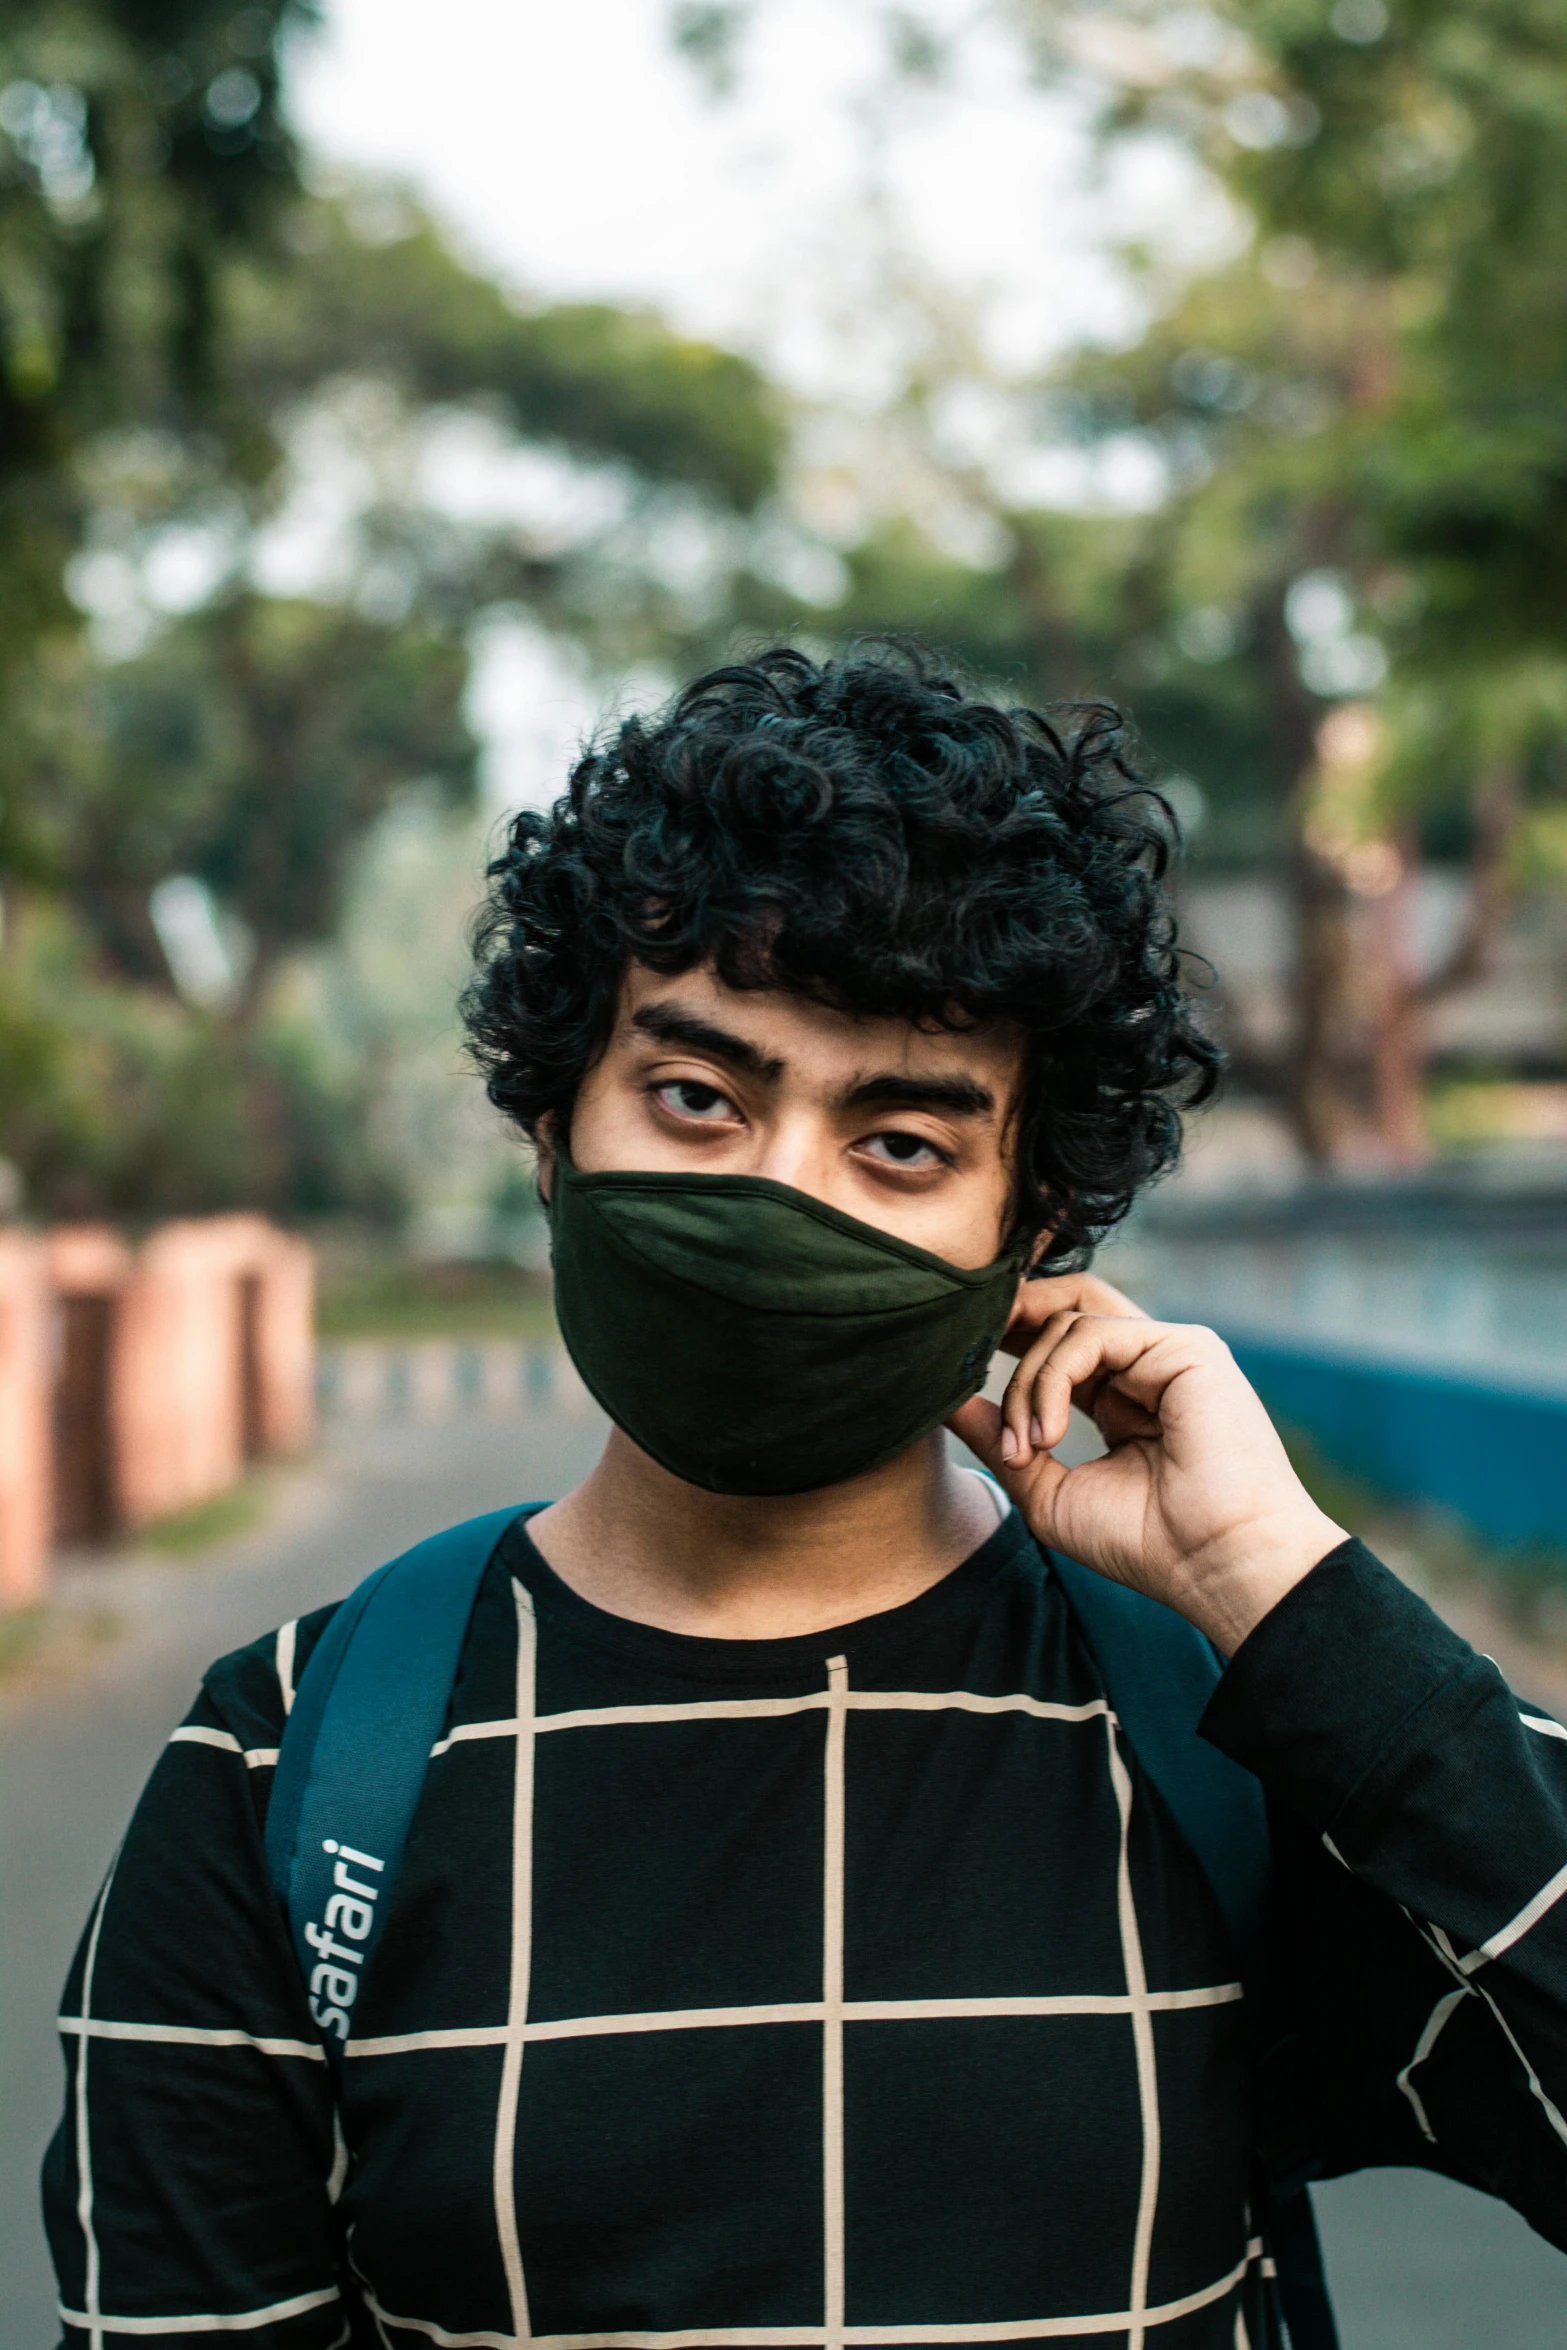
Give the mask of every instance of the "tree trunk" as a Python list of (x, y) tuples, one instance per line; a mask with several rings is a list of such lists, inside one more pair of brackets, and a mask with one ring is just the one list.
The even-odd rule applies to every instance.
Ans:
[(1296, 649), (1285, 618), (1286, 582), (1277, 584), (1258, 613), (1257, 632), (1270, 683), (1272, 762), (1276, 790), (1292, 836), (1287, 872), (1294, 945), (1293, 1022), (1282, 1069), (1284, 1106), (1296, 1141), (1311, 1164), (1327, 1167), (1343, 1156), (1353, 1137), (1354, 1109), (1345, 1096), (1342, 1047), (1346, 1009), (1345, 976), (1350, 967), (1350, 900), (1340, 876), (1307, 844), (1303, 832), (1317, 756), (1316, 734), (1321, 709), (1300, 678)]
[(1446, 958), (1429, 974), (1418, 971), (1413, 926), (1418, 875), (1418, 841), (1411, 836), (1398, 844), (1402, 873), (1396, 885), (1372, 904), (1369, 940), (1374, 963), (1371, 1057), (1373, 1128), (1378, 1157), (1391, 1166), (1410, 1169), (1426, 1163), (1430, 1150), (1426, 1095), (1430, 1008), (1460, 988), (1484, 976), (1512, 898), (1511, 859), (1521, 808), (1521, 782), (1516, 759), (1495, 759), (1482, 774), (1475, 798), (1475, 828), (1470, 867), (1468, 907), (1457, 939)]
[(1321, 1169), (1334, 1166), (1352, 1154), (1361, 1122), (1351, 1083), (1350, 1035), (1355, 1013), (1350, 984), (1356, 967), (1353, 901), (1340, 876), (1300, 840), (1293, 859), (1296, 966), (1295, 1030), (1288, 1072), (1288, 1103), (1295, 1136), (1310, 1162)]
[(1374, 962), (1371, 1051), (1371, 1099), (1373, 1138), (1378, 1160), (1392, 1169), (1412, 1170), (1426, 1163), (1430, 1149), (1425, 1080), (1427, 1049), (1425, 1006), (1415, 960), (1413, 925), (1418, 874), (1415, 843), (1407, 843), (1398, 880), (1369, 907), (1369, 943)]

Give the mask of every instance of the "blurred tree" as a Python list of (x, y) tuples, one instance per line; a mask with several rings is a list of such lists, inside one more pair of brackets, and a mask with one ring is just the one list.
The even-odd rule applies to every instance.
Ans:
[[(0, 707), (25, 682), (40, 640), (69, 633), (77, 620), (64, 589), (64, 568), (82, 529), (83, 492), (75, 461), (92, 438), (127, 427), (204, 436), (238, 477), (253, 478), (273, 456), (253, 418), (233, 412), (216, 381), (217, 281), (239, 251), (267, 243), (294, 183), (295, 151), (280, 114), (278, 44), (283, 29), (310, 16), (307, 0), (273, 0), (235, 10), (231, 0), (2, 0), (0, 7)], [(32, 805), (0, 731), (0, 788), (6, 805), (0, 857), (32, 862)]]
[[(1268, 673), (1276, 725), (1275, 790), (1290, 813), (1298, 937), (1297, 1028), (1288, 1088), (1301, 1138), (1316, 1158), (1333, 1158), (1365, 1133), (1394, 1161), (1423, 1155), (1424, 1015), (1433, 1002), (1482, 968), (1535, 822), (1531, 802), (1555, 802), (1567, 681), (1567, 323), (1559, 296), (1559, 255), (1567, 222), (1567, 15), (1540, 0), (1249, 1), (1212, 16), (1207, 42), (1186, 40), (1170, 8), (1140, 11), (1157, 49), (1120, 90), (1112, 119), (1180, 126), (1249, 214), (1256, 235), (1244, 259), (1166, 305), (1136, 360), (1142, 418), (1162, 435), (1188, 541), (1251, 574), (1241, 608)], [(1434, 824), (1470, 863), (1469, 918), (1436, 971), (1415, 966), (1410, 885)], [(1321, 724), (1326, 704), (1376, 692), (1376, 724)], [(1183, 482), (1179, 440), (1195, 406), (1208, 409)]]
[(332, 935), (353, 850), (402, 788), (433, 783), (449, 806), (471, 805), (478, 750), (461, 708), (469, 664), (461, 646), (416, 625), (380, 623), (326, 604), (270, 600), (240, 591), (172, 626), (138, 658), (114, 666), (102, 680), (104, 751), (97, 790), (83, 794), (73, 842), (71, 892), (110, 968), (134, 983), (167, 983), (169, 965), (152, 917), (153, 892), (168, 876), (193, 876), (243, 927), (242, 972), (229, 1011), (233, 1022), (253, 1025), (281, 956)]
[(140, 655), (79, 680), (94, 707), (85, 756), (65, 762), (50, 803), (64, 890), (17, 904), (0, 992), (0, 1089), (8, 1153), (25, 1174), (31, 1205), (52, 1213), (157, 1213), (251, 1203), (294, 1214), (349, 1207), (381, 1213), (396, 1206), (396, 1183), (366, 1147), (371, 1101), (354, 1074), (329, 1069), (307, 1030), (273, 1013), (270, 984), (286, 954), (332, 936), (359, 842), (398, 795), (417, 783), (450, 808), (471, 805), (477, 749), (461, 710), (468, 663), (461, 646), (416, 625), (379, 624), (329, 605), (269, 600), (239, 591), (173, 625)]
[(676, 332), (654, 314), (589, 303), (528, 308), (456, 258), (430, 218), (414, 201), (393, 188), (368, 188), (349, 198), (298, 203), (290, 213), (287, 255), (236, 271), (232, 291), (231, 379), (253, 409), (269, 417), (338, 376), (370, 377), (394, 387), (412, 408), (486, 401), (519, 438), (621, 465), (646, 481), (706, 493), (725, 506), (747, 512), (774, 486), (784, 436), (781, 404), (752, 362)]
[[(735, 559), (735, 525), (773, 486), (785, 418), (756, 369), (647, 315), (582, 304), (530, 309), (457, 260), (426, 217), (395, 191), (364, 188), (333, 202), (303, 192), (283, 112), (279, 36), (312, 15), (306, 0), (239, 8), (196, 0), (81, 0), (61, 8), (0, 0), (0, 1137), (35, 1206), (150, 1211), (251, 1198), (296, 1207), (391, 1200), (386, 1178), (328, 1132), (367, 1134), (365, 1101), (271, 1002), (281, 963), (331, 936), (359, 846), (402, 792), (430, 786), (449, 808), (472, 804), (476, 749), (464, 716), (472, 625), (494, 606), (528, 606), (551, 628), (620, 656), (655, 650), (691, 630), (691, 595), (672, 589), (659, 535), (694, 523), (714, 547), (719, 582)], [(253, 565), (297, 473), (296, 445), (320, 412), (358, 428), (368, 387), (398, 455), (354, 518), (349, 558), (307, 598), (258, 593)], [(556, 452), (598, 524), (532, 533), (493, 515), (457, 518), (424, 496), (419, 454), (431, 428), (464, 413), (509, 451)]]
[(8, 1155), (25, 1174), (30, 1211), (43, 1215), (148, 1217), (250, 1206), (292, 1216), (349, 1212), (379, 1219), (397, 1216), (405, 1204), (397, 1170), (371, 1144), (377, 1070), (333, 1065), (315, 1029), (274, 1009), (238, 1035), (227, 1013), (109, 976), (67, 908), (33, 896), (22, 903), (7, 941), (8, 982), (0, 991), (0, 1085)]
[[(1043, 433), (1099, 448), (1132, 442), (1158, 458), (1158, 507), (1135, 527), (1019, 514), (980, 466), (960, 467), (965, 497), (999, 526), (1006, 555), (982, 559), (988, 583), (949, 581), (928, 625), (988, 653), (993, 674), (1029, 674), (1047, 694), (1069, 681), (1119, 683), (1163, 759), (1217, 786), (1208, 852), (1274, 851), (1287, 877), (1295, 921), (1294, 1030), (1281, 1064), (1251, 1071), (1280, 1091), (1312, 1158), (1423, 1153), (1423, 1063), (1430, 1006), (1481, 970), (1519, 877), (1549, 870), (1567, 827), (1561, 728), (1567, 697), (1567, 320), (1559, 292), (1567, 215), (1567, 15), (1556, 0), (1211, 0), (1007, 0), (1041, 75), (1074, 92), (1111, 140), (1153, 135), (1198, 157), (1232, 208), (1232, 258), (1193, 279), (1156, 254), (1132, 256), (1150, 323), (1132, 349), (1079, 356), (1056, 379)], [(1468, 868), (1468, 916), (1435, 970), (1415, 955), (1412, 905), (1421, 857), (1436, 849)], [(888, 80), (940, 78), (944, 43), (920, 38), (914, 12), (877, 7)], [(885, 527), (850, 560), (853, 609), (909, 607), (883, 558), (897, 535)], [(672, 29), (700, 64), (716, 37), (730, 73), (756, 0), (709, 30), (703, 12), (679, 11)], [(904, 411), (982, 377), (965, 355), (897, 395)], [(990, 381), (1022, 410), (1038, 388)], [(939, 467), (943, 434), (931, 429), (925, 453)]]

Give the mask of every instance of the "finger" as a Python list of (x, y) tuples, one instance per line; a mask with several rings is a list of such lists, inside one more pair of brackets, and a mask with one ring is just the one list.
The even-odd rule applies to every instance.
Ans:
[(1059, 1441), (1059, 1434), (1050, 1438), (1037, 1407), (1037, 1374), (1076, 1317), (1070, 1309), (1052, 1315), (1042, 1331), (1023, 1356), (1006, 1389), (1001, 1405), (1004, 1427), (1002, 1440), (1007, 1460), (1024, 1461), (1049, 1442)]
[(1047, 1433), (1058, 1427), (1062, 1433), (1072, 1402), (1094, 1415), (1102, 1411), (1111, 1388), (1128, 1411), (1142, 1413), (1152, 1427), (1162, 1426), (1168, 1393), (1181, 1376), (1227, 1351), (1213, 1333), (1194, 1326), (1079, 1316), (1056, 1336), (1035, 1376), (1035, 1389)]
[(999, 1472), (1002, 1465), (1001, 1443), (1003, 1420), (1000, 1407), (980, 1394), (970, 1399), (948, 1417), (945, 1426), (954, 1434), (993, 1472)]
[(1091, 1412), (1094, 1399), (1090, 1386), (1080, 1388), (1065, 1365), (1059, 1344), (1034, 1365), (1030, 1386), (1031, 1429), (1038, 1430), (1037, 1441), (1042, 1448), (1052, 1449), (1067, 1437), (1073, 1403)]
[[(1146, 1317), (1097, 1317), (1062, 1312), (1054, 1316), (1014, 1372), (1003, 1400), (1003, 1449), (1008, 1462), (1023, 1464), (1040, 1451), (1049, 1452), (1066, 1437), (1073, 1405), (1099, 1420), (1113, 1382), (1121, 1385), (1124, 1410), (1112, 1416), (1117, 1436), (1147, 1433), (1158, 1427), (1159, 1397), (1178, 1367), (1171, 1358), (1173, 1341), (1204, 1335), (1157, 1324)], [(1137, 1369), (1156, 1345), (1162, 1348), (1167, 1361), (1153, 1377)]]
[(954, 1411), (944, 1423), (983, 1463), (991, 1472), (1006, 1482), (1010, 1490), (1017, 1491), (1020, 1470), (1025, 1465), (1019, 1462), (1011, 1432), (999, 1406), (978, 1395)]
[(1068, 1473), (1047, 1454), (1037, 1455), (1026, 1467), (1005, 1456), (1002, 1447), (1006, 1430), (999, 1407), (983, 1397), (972, 1398), (947, 1418), (945, 1426), (965, 1444), (1000, 1483), (1042, 1540), (1052, 1539), (1054, 1493)]
[(1070, 1311), (1137, 1320), (1149, 1319), (1144, 1309), (1111, 1284), (1090, 1272), (1065, 1275), (1031, 1277), (1022, 1285), (1014, 1312), (1000, 1343), (1001, 1350), (1021, 1356), (1043, 1325), (1059, 1312)]

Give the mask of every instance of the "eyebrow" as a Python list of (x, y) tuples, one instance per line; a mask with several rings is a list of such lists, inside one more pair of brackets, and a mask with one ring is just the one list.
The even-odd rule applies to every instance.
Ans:
[[(849, 1109), (882, 1108), (923, 1109), (971, 1119), (995, 1114), (995, 1097), (989, 1088), (969, 1076), (914, 1076), (902, 1071), (884, 1071), (859, 1078), (838, 1097), (838, 1106)], [(631, 1027), (661, 1043), (686, 1049), (723, 1062), (770, 1085), (778, 1083), (786, 1064), (747, 1040), (671, 1003), (657, 1003), (640, 1007), (632, 1016)]]
[(877, 1107), (939, 1110), (961, 1117), (980, 1117), (995, 1113), (995, 1100), (991, 1090), (972, 1078), (957, 1075), (917, 1077), (900, 1072), (877, 1073), (856, 1082), (841, 1098), (842, 1106), (849, 1108)]
[(659, 1042), (688, 1049), (726, 1063), (766, 1083), (777, 1083), (786, 1066), (781, 1059), (766, 1054), (754, 1044), (670, 1003), (643, 1006), (632, 1015), (631, 1027)]

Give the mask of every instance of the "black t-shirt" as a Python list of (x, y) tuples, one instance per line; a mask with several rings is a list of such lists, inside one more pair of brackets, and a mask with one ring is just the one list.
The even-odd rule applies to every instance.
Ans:
[[(266, 1796), (292, 1686), (331, 1610), (223, 1661), (152, 1779), (67, 1987), (68, 2108), (46, 2181), (70, 2338), (180, 2340), (242, 2328), (258, 2350), (363, 2342), (598, 2350), (791, 2350), (1030, 2341), (1225, 2350), (1277, 2340), (1249, 2199), (1251, 2147), (1238, 1985), (1211, 1891), (1115, 1723), (1060, 1591), (1016, 1518), (943, 1582), (905, 1606), (827, 1633), (767, 1643), (694, 1639), (614, 1619), (569, 1592), (516, 1527), (488, 1570), (383, 1933), (357, 2000), (339, 2113), (261, 1853)], [(1290, 1876), (1320, 1962), (1324, 2078), (1338, 2070), (1346, 2158), (1475, 2163), (1474, 2148), (1435, 2149), (1450, 2108), (1476, 2142), (1559, 2146), (1535, 2094), (1540, 2047), (1451, 2016), (1467, 1995), (1427, 1935), (1305, 1839)], [(1357, 1797), (1368, 1781), (1365, 1715), (1289, 1711), (1272, 1618), (1249, 1713), (1244, 1655), (1220, 1690), (1234, 1745), (1265, 1738), (1268, 1712), (1321, 1779), (1338, 1742)], [(1466, 1674), (1465, 1724), (1498, 1678), (1360, 1553), (1344, 1586), (1395, 1663), (1414, 1623), (1432, 1688)], [(1535, 1773), (1535, 1847), (1561, 1813), (1560, 1743), (1528, 1731), (1506, 1693), (1468, 1763)], [(1297, 1671), (1325, 1679), (1310, 1593), (1336, 1590), (1329, 1566), (1292, 1597)], [(1382, 1758), (1413, 1716), (1406, 1688), (1369, 1750)], [(1455, 1736), (1436, 1703), (1422, 1788)]]

